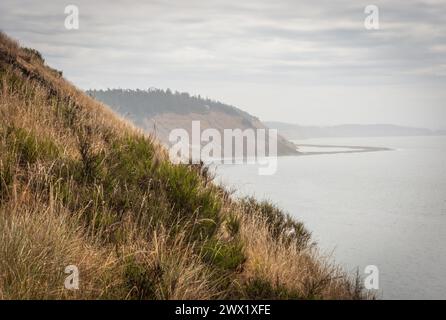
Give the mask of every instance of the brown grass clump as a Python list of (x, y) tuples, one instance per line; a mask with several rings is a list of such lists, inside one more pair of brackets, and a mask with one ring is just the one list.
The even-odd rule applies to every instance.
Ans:
[[(169, 162), (166, 151), (154, 140), (118, 117), (105, 106), (92, 99), (63, 79), (61, 72), (48, 67), (37, 51), (20, 47), (17, 43), (0, 32), (0, 299), (7, 299), (336, 299), (367, 298), (357, 282), (318, 253), (305, 228), (272, 205), (251, 199), (236, 200), (221, 187), (211, 182), (208, 171), (196, 166), (176, 165)], [(69, 290), (64, 287), (67, 265), (76, 265), (79, 271), (79, 290)]]

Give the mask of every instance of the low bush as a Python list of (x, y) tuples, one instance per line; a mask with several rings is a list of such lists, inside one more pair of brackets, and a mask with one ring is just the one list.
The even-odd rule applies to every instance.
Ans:
[(269, 230), (273, 237), (277, 239), (280, 237), (282, 239), (286, 239), (289, 243), (293, 242), (299, 248), (305, 248), (308, 246), (311, 239), (311, 233), (306, 229), (302, 223), (292, 218), (274, 205), (267, 201), (262, 201), (260, 202), (254, 198), (250, 197), (241, 199), (240, 204), (245, 213), (253, 215), (258, 215), (260, 219), (265, 219), (268, 225)]
[(156, 299), (156, 288), (157, 284), (162, 276), (163, 272), (162, 268), (158, 263), (154, 266), (149, 266), (142, 261), (138, 261), (135, 256), (131, 256), (126, 260), (125, 265), (125, 271), (124, 273), (125, 283), (130, 294), (129, 298), (140, 299)]
[(57, 158), (59, 154), (59, 150), (55, 143), (48, 138), (37, 137), (30, 131), (21, 128), (9, 127), (6, 134), (6, 142), (9, 148), (11, 148), (9, 153), (14, 154), (17, 158), (19, 165), (25, 166), (31, 164), (33, 164), (39, 160), (53, 160)]
[(166, 194), (170, 202), (175, 205), (175, 209), (180, 211), (183, 216), (186, 216), (193, 221), (193, 226), (192, 237), (195, 239), (203, 239), (210, 238), (216, 231), (220, 223), (219, 213), (221, 209), (222, 205), (217, 193), (214, 189), (204, 187), (200, 178), (194, 171), (187, 166), (183, 165), (175, 165), (164, 161), (160, 166), (157, 172), (157, 176), (163, 182), (166, 189)]
[(203, 260), (225, 271), (235, 271), (242, 268), (242, 266), (246, 259), (243, 250), (243, 245), (238, 239), (227, 242), (220, 240), (214, 239), (210, 239), (204, 244), (203, 249)]

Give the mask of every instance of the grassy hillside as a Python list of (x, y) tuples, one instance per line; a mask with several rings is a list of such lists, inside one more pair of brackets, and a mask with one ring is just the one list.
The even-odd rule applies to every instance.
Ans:
[[(223, 187), (215, 185), (205, 167), (174, 165), (168, 161), (165, 151), (152, 139), (118, 117), (106, 107), (92, 99), (63, 79), (59, 71), (47, 67), (39, 53), (31, 49), (21, 48), (4, 34), (0, 34), (0, 299), (236, 299), (253, 298), (343, 299), (366, 298), (356, 280), (350, 278), (328, 260), (320, 255), (303, 225), (291, 219), (274, 206), (251, 199), (235, 200)], [(66, 265), (76, 265), (80, 272), (80, 290), (64, 289), (65, 269)]]
[(134, 115), (136, 119), (142, 116), (149, 117), (165, 113), (172, 113), (185, 114), (192, 113), (205, 114), (212, 110), (221, 112), (245, 118), (247, 121), (256, 120), (253, 116), (233, 106), (227, 105), (220, 102), (198, 96), (192, 96), (184, 92), (172, 92), (170, 89), (164, 90), (152, 88), (147, 90), (129, 90), (119, 89), (97, 90), (88, 90), (86, 93), (105, 103), (114, 109), (122, 109)]
[[(137, 126), (149, 133), (153, 134), (164, 144), (169, 145), (168, 135), (173, 129), (182, 128), (191, 133), (191, 122), (198, 120), (202, 129), (213, 128), (219, 130), (222, 135), (225, 129), (268, 129), (265, 125), (257, 118), (233, 106), (198, 96), (192, 96), (187, 93), (175, 92), (153, 88), (148, 90), (126, 90), (120, 89), (98, 90), (88, 90), (87, 94), (110, 106), (114, 110), (127, 118)], [(277, 142), (277, 155), (294, 155), (298, 153), (296, 145), (279, 135)]]

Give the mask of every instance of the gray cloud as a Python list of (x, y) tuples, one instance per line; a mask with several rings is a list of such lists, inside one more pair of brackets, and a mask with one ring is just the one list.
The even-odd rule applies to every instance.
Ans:
[[(446, 1), (429, 1), (377, 0), (373, 3), (380, 8), (381, 30), (367, 31), (364, 27), (364, 8), (370, 1), (291, 0), (205, 1), (88, 1), (21, 1), (3, 0), (0, 4), (0, 28), (26, 45), (34, 47), (41, 51), (49, 63), (62, 70), (69, 79), (83, 88), (100, 87), (167, 87), (208, 95), (239, 106), (263, 118), (307, 123), (356, 122), (390, 122), (437, 127), (446, 127), (444, 107), (446, 70)], [(64, 29), (64, 6), (75, 3), (80, 8), (80, 30), (70, 31)], [(405, 104), (404, 114), (399, 115), (393, 111), (399, 109), (395, 104)], [(333, 104), (334, 96), (344, 100)], [(427, 107), (428, 113), (419, 118)], [(380, 101), (380, 107), (376, 107), (376, 101)]]

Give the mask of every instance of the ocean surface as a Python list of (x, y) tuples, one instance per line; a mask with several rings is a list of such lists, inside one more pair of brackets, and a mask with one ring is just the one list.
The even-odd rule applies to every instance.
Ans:
[(314, 145), (358, 146), (392, 148), (390, 151), (315, 154), (300, 156), (279, 157), (277, 173), (270, 176), (259, 176), (257, 165), (218, 165), (216, 169), (218, 180), (236, 188), (239, 195), (253, 195), (260, 199), (270, 200), (304, 223), (312, 233), (320, 248), (351, 273), (358, 271), (364, 276), (364, 268), (368, 265), (376, 265), (379, 270), (379, 298), (390, 299), (446, 299), (446, 137), (382, 137), (376, 138), (346, 138), (308, 139), (294, 142), (312, 146), (307, 150), (303, 146), (301, 151), (343, 151), (343, 148), (319, 148)]

